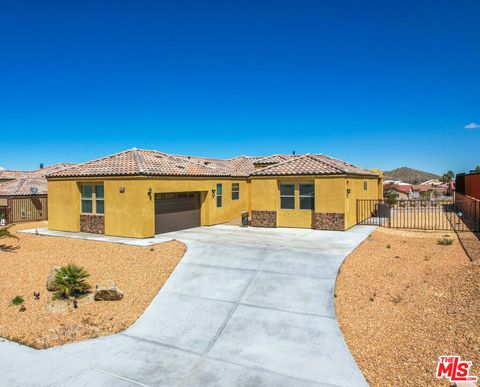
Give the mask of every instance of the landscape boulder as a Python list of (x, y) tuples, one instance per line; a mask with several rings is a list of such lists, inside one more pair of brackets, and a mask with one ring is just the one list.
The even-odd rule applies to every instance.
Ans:
[(60, 269), (62, 267), (58, 266), (50, 270), (50, 272), (47, 277), (46, 286), (46, 288), (47, 290), (52, 292), (57, 290), (56, 287), (56, 283), (55, 278), (57, 273)]
[(96, 285), (96, 288), (94, 296), (94, 301), (115, 301), (123, 299), (123, 293), (116, 285), (112, 280), (107, 280)]

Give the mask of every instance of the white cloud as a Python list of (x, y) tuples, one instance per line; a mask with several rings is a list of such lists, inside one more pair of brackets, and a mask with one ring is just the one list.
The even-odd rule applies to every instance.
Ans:
[(471, 123), (470, 123), (464, 126), (464, 128), (469, 129), (476, 129), (480, 128), (480, 124), (478, 124), (473, 122)]

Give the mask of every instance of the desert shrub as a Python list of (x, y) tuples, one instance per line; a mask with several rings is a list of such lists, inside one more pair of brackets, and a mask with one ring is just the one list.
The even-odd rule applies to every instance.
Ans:
[(18, 240), (19, 238), (15, 235), (12, 234), (8, 229), (14, 225), (8, 225), (10, 226), (0, 227), (0, 239), (7, 238), (13, 238)]
[(11, 300), (11, 304), (16, 306), (21, 305), (24, 301), (23, 297), (16, 295), (18, 296), (16, 296)]
[(447, 245), (452, 245), (453, 243), (453, 239), (449, 238), (442, 238), (437, 240), (437, 244), (446, 246)]
[(69, 265), (61, 267), (58, 271), (55, 277), (55, 281), (57, 292), (62, 298), (75, 297), (86, 293), (90, 290), (90, 285), (86, 282), (86, 278), (90, 276), (83, 268), (74, 264), (69, 264)]

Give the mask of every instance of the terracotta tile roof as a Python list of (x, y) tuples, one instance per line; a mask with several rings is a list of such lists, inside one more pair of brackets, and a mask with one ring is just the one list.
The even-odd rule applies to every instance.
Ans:
[(30, 175), (32, 171), (11, 170), (0, 170), (0, 181), (3, 180), (11, 180), (19, 178), (26, 177), (30, 176)]
[[(260, 156), (241, 156), (230, 159), (206, 158), (194, 156), (174, 155), (152, 150), (134, 149), (129, 150), (88, 162), (47, 175), (48, 178), (93, 176), (129, 176), (140, 175), (163, 176), (242, 177), (268, 175), (303, 174), (349, 174), (376, 175), (371, 172), (348, 163), (322, 155), (302, 155), (298, 156), (286, 155)], [(255, 171), (255, 163), (273, 163), (277, 163)]]
[(75, 165), (71, 163), (63, 163), (59, 164), (55, 164), (38, 170), (28, 171), (4, 170), (0, 171), (0, 196), (20, 196), (36, 194), (40, 195), (43, 194), (47, 194), (47, 189), (48, 183), (45, 177), (46, 174), (67, 169)]
[(311, 175), (334, 174), (355, 174), (377, 176), (375, 173), (342, 161), (324, 155), (306, 154), (305, 155), (297, 156), (285, 161), (261, 169), (253, 173), (252, 176), (270, 176), (293, 175)]
[(235, 168), (227, 164), (227, 160), (210, 159), (195, 157), (172, 155), (152, 150), (133, 149), (122, 152), (78, 165), (72, 168), (50, 174), (48, 177), (70, 177), (93, 176), (116, 176), (141, 175), (164, 176), (230, 176), (235, 174)]
[(384, 189), (385, 191), (390, 190), (394, 190), (400, 192), (407, 193), (407, 194), (412, 192), (412, 186), (408, 184), (400, 184), (390, 183), (384, 185)]
[(69, 163), (61, 163), (52, 165), (36, 170), (0, 170), (0, 180), (11, 180), (25, 178), (33, 178), (42, 177), (48, 174), (75, 166), (77, 164)]
[(0, 184), (0, 196), (18, 196), (41, 195), (47, 194), (47, 180), (41, 176), (37, 178), (21, 178), (6, 182)]
[(276, 154), (270, 156), (259, 158), (258, 160), (254, 161), (254, 164), (275, 164), (289, 160), (299, 156), (280, 154)]

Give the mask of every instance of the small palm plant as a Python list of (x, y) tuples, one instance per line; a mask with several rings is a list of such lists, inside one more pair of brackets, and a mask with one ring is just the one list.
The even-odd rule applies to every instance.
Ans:
[(57, 272), (55, 279), (56, 288), (59, 295), (64, 298), (75, 297), (87, 293), (91, 286), (86, 282), (86, 278), (90, 276), (83, 268), (74, 264), (69, 264), (66, 266), (62, 266)]
[(7, 238), (13, 238), (19, 240), (19, 239), (16, 235), (12, 234), (8, 229), (14, 225), (10, 225), (5, 227), (0, 227), (0, 239)]

